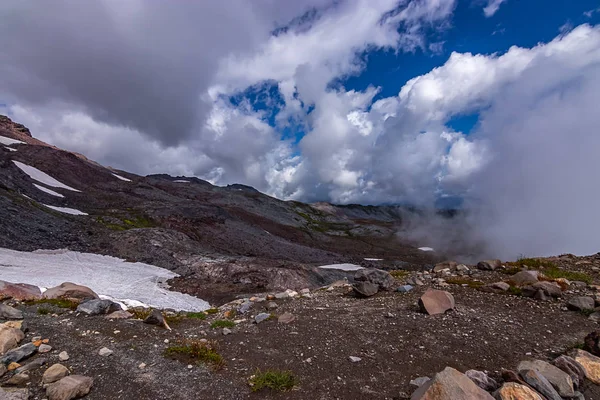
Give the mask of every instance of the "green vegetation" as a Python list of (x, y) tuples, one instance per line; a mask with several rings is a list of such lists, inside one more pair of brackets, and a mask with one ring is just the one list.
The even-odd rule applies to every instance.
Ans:
[(37, 309), (37, 313), (41, 315), (47, 315), (51, 313), (51, 310), (45, 307), (40, 307)]
[(55, 306), (61, 308), (65, 308), (75, 310), (79, 304), (79, 302), (74, 300), (66, 299), (40, 299), (36, 300), (28, 301), (24, 302), (28, 305), (46, 304)]
[(216, 308), (211, 308), (205, 311), (208, 315), (215, 314), (219, 312), (220, 311)]
[(461, 277), (452, 277), (447, 279), (446, 278), (446, 282), (450, 284), (462, 285), (466, 285), (471, 288), (479, 288), (485, 285), (484, 284), (483, 282)]
[(132, 308), (128, 310), (128, 311), (133, 314), (133, 318), (135, 319), (139, 319), (144, 320), (151, 314), (152, 310), (153, 309), (141, 308)]
[(555, 264), (550, 261), (538, 258), (520, 258), (514, 262), (509, 262), (505, 264), (515, 267), (521, 268), (526, 266), (530, 269), (534, 269), (547, 268), (556, 267)]
[(409, 274), (410, 276), (410, 271), (402, 270), (393, 270), (389, 272), (393, 277), (400, 280), (406, 278)]
[[(138, 228), (147, 228), (156, 226), (156, 224), (150, 219), (144, 216), (139, 215), (137, 216), (127, 218), (115, 217), (112, 218), (115, 222), (111, 222), (107, 221), (106, 217), (102, 217), (100, 216), (96, 218), (97, 222), (112, 230), (121, 231)], [(115, 221), (119, 219), (119, 224)]]
[(593, 309), (582, 309), (584, 310), (580, 310), (580, 313), (585, 316), (588, 317), (596, 311)]
[(185, 314), (185, 317), (192, 319), (197, 319), (204, 320), (207, 318), (207, 314), (204, 312), (187, 312), (189, 313)]
[(231, 328), (235, 326), (235, 324), (233, 321), (227, 320), (216, 320), (209, 326), (213, 329), (220, 328)]
[(514, 286), (510, 286), (507, 292), (510, 294), (520, 296), (522, 295), (522, 289), (518, 287)]
[(263, 372), (257, 370), (254, 375), (250, 378), (249, 382), (252, 391), (259, 391), (266, 388), (281, 392), (290, 390), (299, 383), (298, 381), (291, 371), (268, 370)]
[(584, 282), (588, 284), (592, 283), (592, 277), (585, 273), (573, 271), (569, 271), (561, 269), (555, 266), (548, 268), (542, 270), (543, 274), (548, 278), (553, 279), (564, 278), (570, 281), (580, 281)]
[(210, 365), (216, 369), (221, 369), (224, 365), (224, 359), (217, 351), (217, 341), (210, 341), (193, 339), (187, 339), (179, 342), (166, 348), (164, 352), (165, 356), (181, 360), (186, 362), (191, 361)]
[(523, 270), (521, 269), (523, 268), (515, 266), (513, 267), (508, 268), (504, 269), (501, 269), (500, 272), (507, 275), (513, 275)]

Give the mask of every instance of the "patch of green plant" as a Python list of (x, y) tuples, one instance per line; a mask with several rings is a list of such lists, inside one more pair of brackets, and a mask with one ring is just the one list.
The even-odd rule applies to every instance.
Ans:
[(565, 278), (570, 281), (581, 281), (589, 284), (593, 281), (592, 277), (585, 273), (565, 270), (559, 268), (555, 266), (543, 269), (542, 271), (545, 276), (551, 279)]
[(507, 275), (513, 275), (523, 270), (521, 269), (523, 268), (514, 266), (514, 267), (507, 268), (505, 269), (501, 269), (500, 272)]
[(446, 282), (450, 284), (463, 285), (467, 285), (468, 287), (475, 288), (479, 288), (485, 285), (484, 284), (484, 283), (480, 281), (476, 281), (468, 278), (456, 277), (453, 277), (446, 279)]
[(249, 384), (254, 392), (264, 389), (269, 389), (281, 392), (288, 391), (298, 384), (298, 380), (291, 371), (269, 370), (262, 372), (258, 369), (250, 379)]
[(74, 310), (78, 307), (79, 303), (80, 302), (68, 299), (63, 299), (57, 298), (59, 299), (41, 299), (24, 302), (29, 305), (49, 304), (61, 308), (65, 308), (69, 309)]
[(593, 309), (583, 309), (579, 311), (581, 312), (580, 313), (585, 316), (588, 317), (596, 311)]
[(153, 309), (143, 308), (132, 308), (128, 310), (128, 311), (133, 314), (133, 318), (135, 319), (139, 319), (144, 320), (151, 314), (152, 310)]
[(583, 350), (585, 348), (585, 344), (580, 342), (578, 342), (572, 345), (573, 350), (574, 349), (579, 349)]
[(221, 369), (224, 365), (224, 359), (217, 351), (217, 341), (204, 341), (196, 339), (187, 339), (176, 343), (166, 348), (164, 352), (164, 356), (175, 358), (184, 361), (194, 361), (210, 365), (216, 369)]
[(204, 312), (189, 312), (185, 314), (186, 317), (192, 319), (197, 319), (204, 320), (207, 318), (207, 314)]
[(233, 321), (227, 320), (217, 320), (213, 322), (212, 323), (210, 326), (212, 329), (221, 328), (230, 328), (235, 327), (235, 323)]
[(220, 311), (216, 308), (211, 308), (205, 311), (208, 315), (215, 314), (219, 312)]
[(123, 231), (127, 229), (128, 228), (123, 227), (123, 226), (105, 221), (102, 217), (100, 217), (100, 216), (96, 218), (96, 221), (109, 229), (117, 231)]
[(522, 295), (522, 289), (518, 287), (514, 286), (510, 286), (508, 290), (506, 291), (510, 294), (520, 296)]
[(403, 279), (407, 277), (411, 273), (410, 271), (402, 270), (393, 270), (389, 272), (394, 278), (399, 279)]
[(150, 219), (144, 216), (136, 216), (131, 219), (122, 219), (123, 223), (127, 226), (131, 228), (147, 228), (154, 227), (155, 223)]
[(531, 269), (534, 269), (556, 267), (556, 265), (552, 262), (544, 259), (538, 258), (520, 258), (514, 262), (509, 262), (505, 264), (515, 267), (523, 267), (527, 266)]
[(45, 307), (40, 307), (37, 309), (37, 313), (41, 315), (47, 315), (51, 313), (51, 310)]

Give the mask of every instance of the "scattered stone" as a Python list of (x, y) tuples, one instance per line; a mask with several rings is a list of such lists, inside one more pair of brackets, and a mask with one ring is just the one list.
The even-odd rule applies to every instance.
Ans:
[(224, 336), (228, 335), (232, 333), (232, 330), (228, 328), (223, 328), (222, 333)]
[(498, 391), (494, 393), (494, 397), (498, 400), (546, 400), (536, 392), (530, 388), (524, 385), (514, 382), (506, 382)]
[(310, 293), (310, 289), (306, 288), (302, 289), (301, 289), (300, 293), (303, 295), (311, 294)]
[(133, 314), (125, 310), (119, 310), (111, 313), (105, 316), (106, 319), (128, 319), (134, 316), (133, 315)]
[(354, 363), (360, 362), (362, 359), (359, 357), (353, 356), (349, 356), (349, 360)]
[(107, 314), (118, 311), (122, 310), (121, 306), (117, 303), (110, 300), (92, 299), (79, 304), (76, 310), (78, 312), (82, 312), (88, 315), (96, 315)]
[(105, 347), (104, 347), (100, 349), (98, 353), (99, 355), (105, 357), (109, 356), (113, 354), (113, 351)]
[(81, 300), (90, 299), (99, 299), (98, 295), (92, 290), (85, 286), (79, 285), (69, 282), (64, 282), (58, 286), (50, 288), (43, 293), (43, 297), (48, 299), (67, 298), (77, 299)]
[(0, 399), (5, 400), (28, 400), (30, 396), (29, 395), (29, 390), (25, 388), (19, 389), (0, 388)]
[(595, 302), (592, 297), (584, 296), (577, 296), (568, 300), (566, 305), (569, 310), (576, 311), (584, 311), (593, 310), (595, 307)]
[(18, 373), (13, 376), (7, 381), (5, 383), (6, 385), (11, 386), (22, 386), (29, 382), (30, 378), (29, 374), (25, 373)]
[(481, 261), (477, 264), (477, 268), (481, 270), (494, 270), (501, 267), (502, 265), (501, 261), (499, 260), (483, 260), (485, 261)]
[(470, 271), (469, 267), (463, 264), (460, 264), (456, 266), (456, 270), (457, 272), (461, 272), (466, 273)]
[(47, 361), (48, 360), (44, 357), (40, 357), (23, 366), (16, 369), (15, 372), (17, 374), (37, 369), (44, 365)]
[(443, 371), (438, 373), (429, 381), (418, 388), (411, 397), (411, 400), (426, 400), (449, 399), (491, 400), (494, 400), (491, 395), (479, 387), (465, 375), (450, 367), (446, 367)]
[(49, 385), (46, 389), (46, 394), (49, 400), (70, 400), (82, 397), (89, 393), (93, 384), (93, 380), (92, 378), (79, 375), (72, 375), (64, 377), (58, 381)]
[(285, 312), (285, 313), (281, 315), (278, 317), (278, 321), (279, 323), (288, 324), (294, 321), (295, 320), (295, 316), (292, 314), (288, 312)]
[(259, 314), (255, 316), (255, 323), (258, 324), (270, 318), (271, 316), (271, 314), (267, 313), (259, 313)]
[(61, 364), (54, 364), (47, 369), (42, 376), (42, 383), (53, 383), (63, 378), (69, 374), (69, 369)]
[(596, 311), (589, 315), (588, 319), (592, 321), (597, 323), (600, 322), (600, 312)]
[(555, 359), (552, 364), (570, 376), (573, 383), (575, 389), (580, 388), (584, 381), (585, 373), (581, 365), (572, 358), (566, 355), (562, 355)]
[(278, 304), (272, 301), (270, 301), (266, 304), (265, 308), (266, 310), (271, 311), (272, 311), (278, 308), (279, 307)]
[(241, 304), (240, 307), (238, 307), (237, 311), (241, 314), (245, 314), (251, 310), (252, 304), (252, 303), (248, 301)]
[(438, 290), (432, 289), (428, 289), (421, 297), (419, 300), (419, 306), (422, 312), (424, 312), (430, 315), (433, 315), (445, 313), (446, 311), (454, 309), (455, 303), (453, 296), (449, 292), (445, 291)]
[(36, 300), (41, 298), (42, 294), (39, 287), (32, 285), (20, 283), (12, 283), (0, 280), (0, 300), (11, 298), (21, 301), (28, 300)]
[(69, 356), (67, 352), (65, 351), (61, 351), (58, 356), (60, 361), (65, 361), (69, 360)]
[(160, 310), (154, 309), (150, 314), (143, 322), (147, 324), (159, 326), (165, 328), (169, 330), (171, 330), (161, 311)]
[(38, 348), (38, 352), (41, 353), (46, 353), (51, 351), (52, 349), (53, 348), (49, 345), (45, 344), (42, 343)]
[(513, 275), (509, 278), (509, 282), (518, 287), (523, 286), (529, 285), (538, 282), (539, 278), (539, 274), (537, 271), (533, 271), (523, 270)]
[(589, 285), (585, 282), (579, 281), (572, 281), (571, 280), (570, 285), (581, 288), (585, 288)]
[(519, 372), (529, 370), (535, 370), (545, 377), (556, 390), (561, 397), (574, 397), (574, 391), (573, 382), (570, 375), (553, 365), (541, 360), (534, 360), (532, 361), (524, 361), (520, 362), (517, 368)]
[(399, 286), (401, 287), (397, 288), (397, 292), (403, 293), (407, 293), (409, 292), (414, 288), (412, 287), (414, 286), (406, 284), (408, 285)]
[(5, 324), (0, 324), (0, 355), (4, 354), (8, 351), (17, 347), (18, 345), (24, 337), (24, 333), (19, 329), (10, 327)]
[(600, 348), (599, 344), (600, 340), (600, 331), (593, 331), (585, 337), (584, 342), (584, 350), (585, 350), (596, 356), (600, 356)]
[(585, 375), (589, 380), (596, 384), (600, 384), (600, 358), (595, 356), (584, 350), (576, 349), (572, 355), (573, 359), (583, 368)]
[(407, 284), (414, 286), (420, 286), (424, 285), (424, 282), (420, 279), (417, 277), (411, 277), (406, 280)]
[(492, 289), (494, 289), (502, 291), (508, 291), (510, 287), (510, 286), (508, 283), (500, 281), (501, 282), (496, 282), (489, 285)]
[(147, 363), (143, 363), (143, 362), (139, 364), (138, 367), (140, 369), (145, 369), (147, 365), (145, 364)]
[(378, 291), (379, 286), (377, 284), (368, 282), (356, 282), (352, 287), (355, 293), (360, 297), (370, 297), (376, 294)]
[(443, 270), (456, 271), (458, 263), (453, 261), (446, 261), (439, 263), (434, 266), (432, 272), (437, 273), (443, 271)]
[(279, 292), (281, 293), (277, 293), (273, 296), (275, 296), (275, 299), (285, 299), (289, 298), (289, 294), (286, 292)]
[(377, 285), (378, 289), (386, 291), (391, 289), (394, 284), (394, 279), (388, 272), (378, 269), (365, 268), (357, 271), (354, 276), (354, 280), (357, 282), (368, 282)]
[(492, 378), (488, 376), (485, 372), (476, 370), (469, 370), (465, 372), (465, 375), (475, 383), (480, 388), (489, 392), (493, 392), (499, 388), (499, 384)]
[(531, 369), (529, 370), (525, 370), (519, 371), (522, 377), (526, 383), (542, 395), (549, 400), (562, 400), (561, 397), (546, 378), (542, 374), (535, 370)]
[(37, 347), (32, 343), (28, 343), (26, 344), (8, 351), (0, 359), (0, 363), (7, 364), (13, 362), (17, 362), (28, 357), (37, 352)]
[(23, 319), (23, 315), (22, 311), (8, 305), (0, 303), (0, 319)]
[(554, 282), (540, 281), (532, 285), (523, 287), (522, 292), (523, 296), (528, 297), (534, 297), (538, 291), (543, 291), (538, 297), (542, 295), (542, 294), (547, 297), (551, 297), (555, 298), (560, 297), (562, 293), (562, 289), (558, 284)]
[(412, 380), (409, 383), (414, 386), (419, 387), (430, 381), (430, 379), (431, 378), (423, 376), (425, 377), (419, 377)]

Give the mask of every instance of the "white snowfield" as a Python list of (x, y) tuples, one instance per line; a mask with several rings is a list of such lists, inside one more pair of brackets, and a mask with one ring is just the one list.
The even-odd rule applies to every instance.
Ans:
[(61, 188), (77, 192), (81, 192), (76, 189), (64, 184), (47, 174), (43, 172), (36, 168), (27, 165), (21, 162), (13, 160), (13, 163), (33, 179), (37, 181), (52, 187)]
[(429, 252), (434, 251), (434, 249), (430, 247), (419, 247), (418, 249), (422, 251)]
[(38, 189), (53, 196), (64, 198), (64, 195), (60, 194), (40, 185), (33, 183), (34, 186)]
[(190, 181), (184, 180), (175, 180), (172, 182), (179, 183), (190, 183)]
[(381, 261), (384, 259), (378, 258), (364, 258), (365, 261)]
[(0, 136), (0, 143), (4, 145), (9, 146), (15, 144), (26, 144), (25, 142), (18, 140), (9, 138), (4, 136)]
[(54, 287), (66, 281), (90, 287), (102, 298), (110, 298), (131, 306), (142, 304), (161, 309), (168, 308), (185, 311), (203, 311), (210, 308), (209, 303), (193, 296), (171, 291), (165, 288), (164, 282), (179, 275), (162, 268), (142, 263), (130, 263), (118, 258), (107, 256), (63, 250), (39, 250), (32, 252), (22, 252), (0, 248), (0, 280), (16, 283), (26, 283), (45, 288)]
[(57, 211), (67, 214), (74, 215), (90, 215), (86, 213), (76, 209), (65, 207), (61, 207), (53, 206), (41, 203), (44, 206), (54, 210)]
[(16, 152), (17, 150), (18, 149), (14, 149), (10, 147), (4, 146), (4, 148), (12, 152)]
[(114, 173), (112, 173), (112, 175), (120, 180), (127, 182), (131, 182), (131, 180), (129, 179)]
[(347, 271), (356, 271), (364, 268), (358, 265), (346, 263), (342, 263), (344, 264), (333, 264), (329, 265), (319, 266), (319, 268), (324, 269), (329, 269)]

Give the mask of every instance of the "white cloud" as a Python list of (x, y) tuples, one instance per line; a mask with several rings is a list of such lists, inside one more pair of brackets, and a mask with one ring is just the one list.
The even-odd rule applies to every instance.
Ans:
[(488, 4), (484, 7), (483, 12), (484, 10), (484, 15), (489, 18), (490, 17), (494, 15), (499, 9), (501, 4), (507, 1), (508, 0), (488, 0)]

